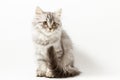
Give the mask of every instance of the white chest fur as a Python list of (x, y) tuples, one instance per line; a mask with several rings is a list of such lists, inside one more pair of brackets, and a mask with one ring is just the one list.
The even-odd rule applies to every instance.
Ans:
[(61, 32), (57, 32), (54, 34), (50, 36), (46, 36), (42, 33), (38, 32), (35, 31), (33, 34), (33, 38), (35, 45), (36, 49), (36, 53), (39, 54), (44, 55), (42, 56), (46, 57), (47, 51), (50, 46), (53, 46), (56, 52), (62, 51), (61, 44)]

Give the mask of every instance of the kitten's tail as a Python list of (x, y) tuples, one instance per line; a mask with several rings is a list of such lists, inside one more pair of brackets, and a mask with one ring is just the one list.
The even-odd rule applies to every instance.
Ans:
[(53, 46), (51, 46), (48, 50), (48, 67), (51, 69), (52, 73), (53, 74), (55, 78), (62, 78), (75, 76), (79, 74), (80, 73), (76, 68), (72, 67), (68, 67), (65, 69), (64, 69), (58, 65), (58, 60), (55, 54), (55, 52)]

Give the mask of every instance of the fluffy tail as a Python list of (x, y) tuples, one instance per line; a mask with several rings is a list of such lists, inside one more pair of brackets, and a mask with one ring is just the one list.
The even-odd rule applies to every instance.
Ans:
[(68, 67), (65, 69), (63, 69), (63, 68), (59, 66), (57, 56), (56, 58), (55, 52), (53, 46), (51, 46), (48, 50), (48, 67), (51, 69), (52, 73), (53, 74), (55, 78), (62, 78), (75, 76), (79, 74), (80, 72), (76, 69), (73, 67)]

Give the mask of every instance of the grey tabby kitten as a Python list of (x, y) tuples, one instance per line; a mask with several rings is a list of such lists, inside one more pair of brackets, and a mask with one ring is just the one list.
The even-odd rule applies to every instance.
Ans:
[(39, 7), (37, 7), (35, 17), (33, 21), (33, 40), (35, 45), (37, 61), (38, 65), (37, 70), (37, 76), (40, 77), (53, 77), (57, 78), (62, 77), (69, 77), (78, 75), (80, 72), (74, 67), (73, 50), (72, 43), (70, 39), (66, 33), (62, 28), (62, 24), (60, 19), (61, 15), (61, 10), (59, 10), (55, 12), (46, 12), (42, 11)]

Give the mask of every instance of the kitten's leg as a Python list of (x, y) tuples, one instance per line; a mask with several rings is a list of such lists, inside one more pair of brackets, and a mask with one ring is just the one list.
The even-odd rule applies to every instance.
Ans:
[(41, 77), (45, 76), (46, 70), (46, 63), (43, 61), (39, 61), (39, 65), (36, 72), (37, 72), (37, 77)]
[[(61, 63), (61, 58), (63, 54), (62, 50), (60, 50), (56, 49), (55, 54), (55, 55), (57, 59), (57, 61), (56, 59), (57, 63)], [(56, 77), (53, 73), (53, 72), (49, 67), (51, 66), (48, 66), (46, 73), (46, 77), (47, 77), (51, 78)], [(54, 61), (52, 65), (56, 64), (54, 63)], [(57, 67), (57, 66), (56, 65), (56, 67)]]
[(53, 78), (54, 76), (52, 72), (49, 68), (47, 68), (46, 75), (46, 77)]
[(47, 69), (46, 62), (43, 58), (43, 56), (39, 54), (38, 56), (37, 54), (37, 61), (38, 65), (37, 69), (36, 73), (37, 71), (37, 77), (41, 77), (45, 76), (46, 70)]

